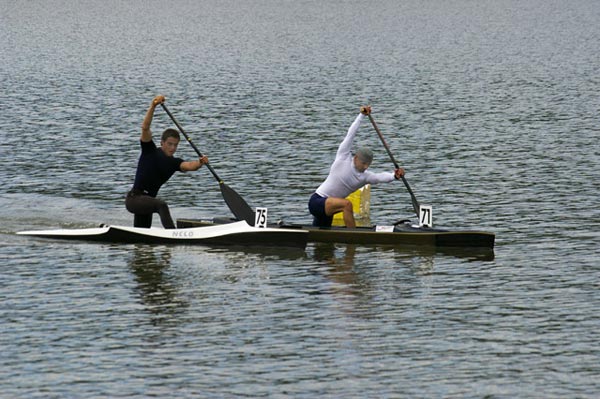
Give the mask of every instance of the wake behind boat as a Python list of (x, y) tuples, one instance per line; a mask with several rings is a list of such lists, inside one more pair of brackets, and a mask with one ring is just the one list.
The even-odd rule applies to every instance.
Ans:
[(173, 229), (151, 228), (142, 228), (122, 226), (103, 226), (95, 228), (42, 230), (17, 232), (18, 235), (41, 237), (43, 238), (88, 241), (121, 243), (183, 244), (193, 244), (227, 246), (297, 247), (304, 248), (307, 242), (308, 232), (296, 229), (251, 227), (245, 220), (232, 223), (202, 227)]

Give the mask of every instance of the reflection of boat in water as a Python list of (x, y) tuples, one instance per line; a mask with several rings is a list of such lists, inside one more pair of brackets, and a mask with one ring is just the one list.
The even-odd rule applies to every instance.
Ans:
[(483, 261), (481, 262), (493, 261), (495, 258), (494, 250), (489, 248), (469, 248), (416, 246), (406, 245), (400, 246), (378, 245), (364, 245), (358, 246), (354, 244), (319, 243), (312, 243), (307, 246), (307, 251), (311, 257), (318, 261), (324, 261), (333, 265), (350, 265), (354, 266), (354, 259), (357, 252), (357, 248), (363, 248), (362, 253), (366, 251), (372, 256), (370, 251), (375, 250), (379, 257), (387, 258), (391, 257), (402, 263), (406, 261), (416, 268), (419, 274), (423, 273), (427, 274), (433, 270), (436, 260), (440, 260), (446, 257), (463, 259), (468, 262)]
[(461, 258), (470, 261), (492, 261), (495, 257), (494, 249), (485, 247), (427, 247), (415, 245), (406, 245), (401, 247), (393, 247), (394, 252), (398, 255), (404, 257), (419, 256), (424, 257), (449, 256), (457, 258)]

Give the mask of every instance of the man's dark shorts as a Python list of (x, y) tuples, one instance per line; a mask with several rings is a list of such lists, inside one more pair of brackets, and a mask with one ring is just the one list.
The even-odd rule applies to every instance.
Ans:
[(325, 212), (325, 203), (328, 197), (322, 197), (315, 192), (310, 198), (308, 206), (310, 213), (314, 216), (313, 221), (313, 226), (322, 227), (330, 227), (332, 224), (333, 216), (327, 216)]

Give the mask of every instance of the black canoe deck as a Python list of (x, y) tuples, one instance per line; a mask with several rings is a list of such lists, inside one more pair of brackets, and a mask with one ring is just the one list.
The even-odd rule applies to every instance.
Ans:
[[(401, 224), (380, 229), (376, 226), (351, 228), (339, 227), (322, 228), (305, 225), (269, 225), (270, 228), (277, 228), (294, 229), (308, 232), (308, 242), (342, 243), (349, 244), (376, 245), (401, 245), (443, 247), (484, 248), (494, 248), (495, 234), (482, 231), (474, 231), (452, 230), (422, 227), (413, 226), (409, 224)], [(183, 229), (188, 228), (205, 227), (234, 222), (235, 220), (224, 218), (220, 219), (216, 218), (211, 220), (195, 219), (177, 219), (177, 227)]]

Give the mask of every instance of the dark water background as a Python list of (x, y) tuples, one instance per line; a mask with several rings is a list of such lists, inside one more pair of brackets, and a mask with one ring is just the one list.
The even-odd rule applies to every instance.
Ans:
[[(0, 205), (0, 397), (489, 397), (597, 397), (600, 391), (599, 179), (600, 5), (597, 1), (260, 1), (1, 1), (0, 6)], [(306, 200), (326, 175), (335, 150), (361, 105), (367, 103), (420, 201), (433, 206), (436, 226), (486, 230), (498, 234), (493, 260), (411, 249), (340, 246), (325, 248), (310, 245), (304, 252), (223, 250), (198, 247), (75, 244), (22, 238), (13, 233), (25, 229), (95, 226), (99, 223), (132, 224), (122, 202), (136, 169), (140, 123), (155, 94), (167, 95), (168, 105), (221, 176), (253, 206), (267, 206), (271, 220), (308, 222)], [(213, 177), (204, 171), (175, 175), (161, 191), (176, 218), (229, 215)], [(372, 189), (371, 221), (384, 225), (412, 215), (409, 197), (400, 183)], [(359, 143), (375, 148), (374, 170), (391, 170), (391, 163), (368, 122), (359, 130)], [(172, 124), (159, 109), (153, 124), (155, 134)], [(195, 153), (183, 142), (178, 155), (190, 159)]]

